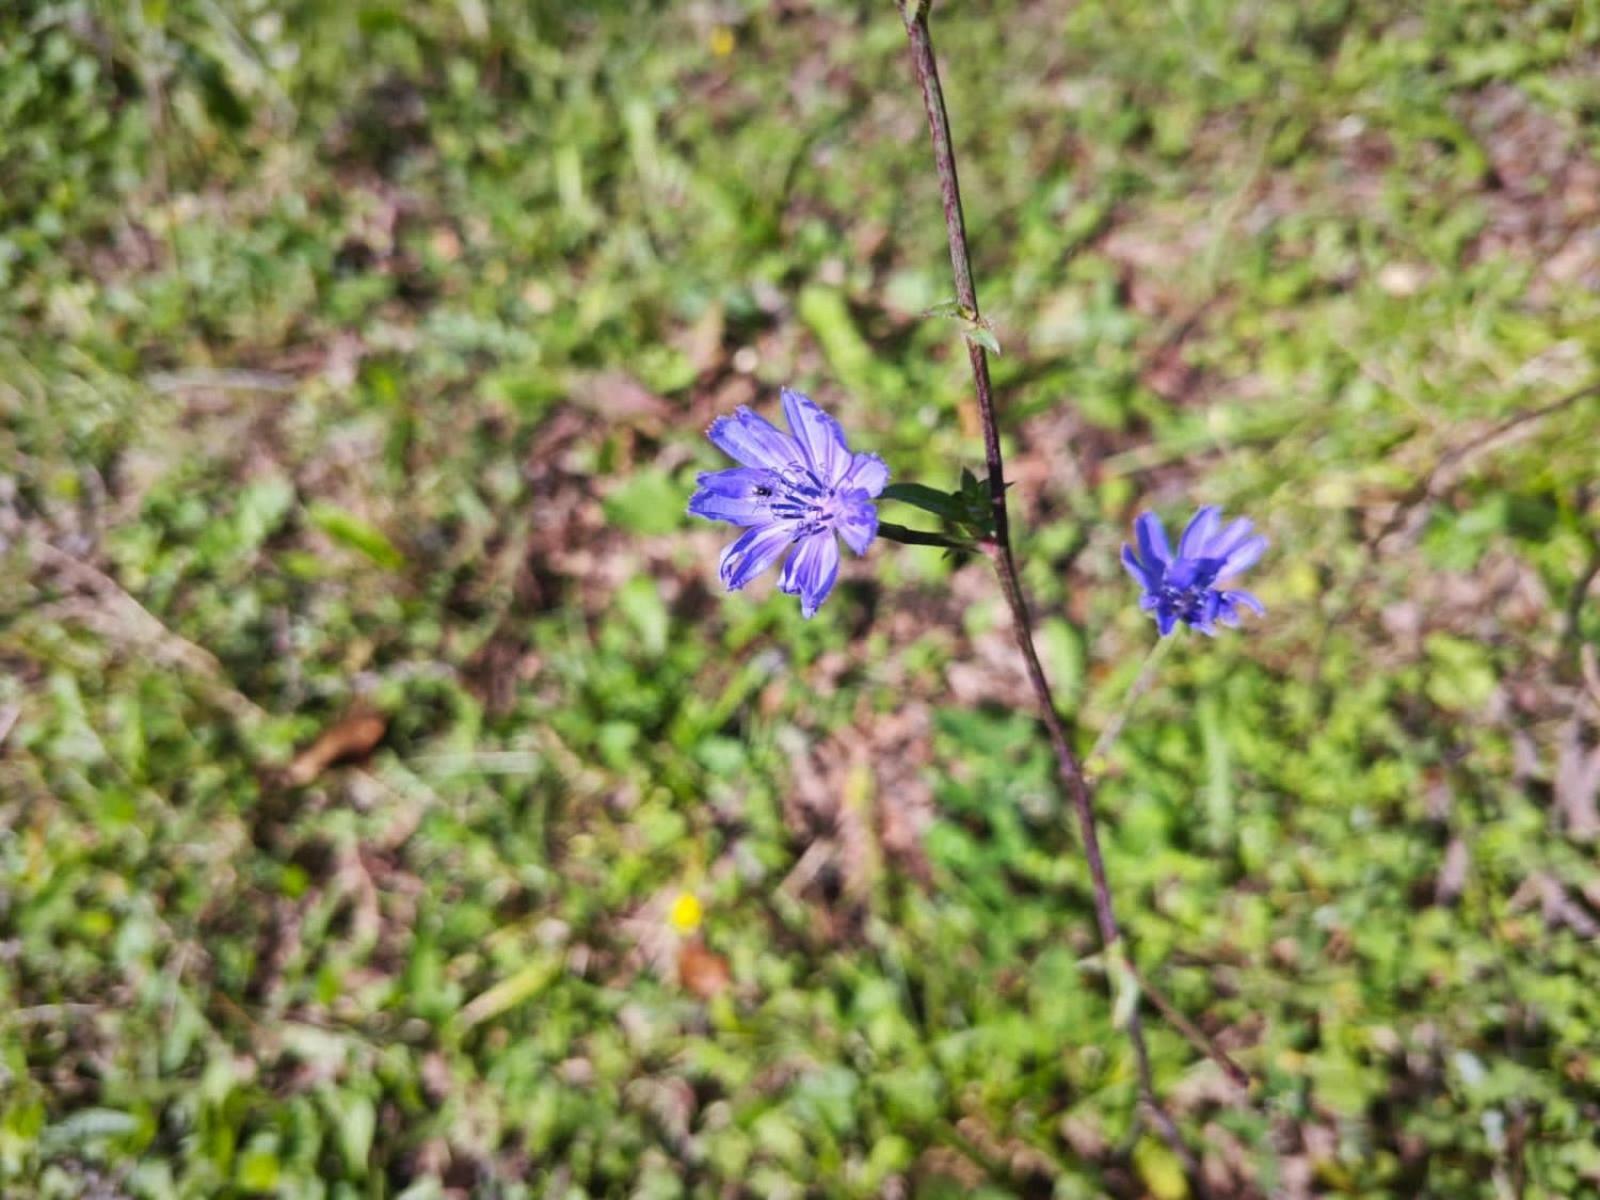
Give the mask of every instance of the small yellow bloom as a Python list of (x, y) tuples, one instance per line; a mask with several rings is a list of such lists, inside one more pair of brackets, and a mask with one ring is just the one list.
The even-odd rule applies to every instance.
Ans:
[(720, 25), (711, 32), (710, 43), (711, 53), (718, 58), (726, 57), (732, 53), (735, 47), (735, 39), (733, 31), (728, 26)]
[(697, 896), (690, 892), (685, 891), (679, 893), (672, 903), (668, 916), (670, 924), (681, 933), (691, 933), (700, 926), (703, 915), (702, 905)]

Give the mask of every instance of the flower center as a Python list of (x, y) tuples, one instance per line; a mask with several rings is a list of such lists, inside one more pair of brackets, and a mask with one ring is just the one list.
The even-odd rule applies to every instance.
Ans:
[(839, 515), (838, 497), (835, 489), (825, 484), (809, 469), (799, 464), (792, 464), (777, 476), (778, 484), (771, 508), (773, 515), (781, 519), (798, 522), (797, 537), (834, 527)]
[(1197, 620), (1202, 617), (1208, 595), (1212, 592), (1216, 576), (1216, 567), (1207, 560), (1201, 560), (1188, 570), (1180, 569), (1180, 576), (1189, 575), (1187, 583), (1181, 586), (1166, 580), (1159, 590), (1158, 598), (1161, 606), (1169, 609), (1186, 622)]
[(1199, 616), (1203, 598), (1207, 589), (1195, 585), (1181, 589), (1163, 585), (1159, 597), (1160, 605), (1171, 610), (1182, 620), (1189, 621)]

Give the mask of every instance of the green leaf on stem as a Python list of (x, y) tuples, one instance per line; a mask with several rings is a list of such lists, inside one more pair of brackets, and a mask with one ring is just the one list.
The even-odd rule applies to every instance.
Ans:
[(920, 315), (925, 318), (932, 317), (951, 319), (959, 322), (963, 328), (963, 335), (971, 342), (998, 356), (1003, 353), (991, 322), (971, 307), (952, 299), (943, 301), (924, 310)]
[(965, 513), (965, 507), (960, 497), (918, 483), (896, 483), (886, 486), (880, 496), (884, 499), (898, 501), (953, 522), (961, 522)]
[(987, 480), (980, 481), (969, 468), (963, 468), (960, 491), (958, 497), (963, 511), (958, 521), (984, 537), (992, 537), (994, 533), (994, 513), (992, 499), (989, 492)]
[(1141, 991), (1137, 977), (1125, 956), (1123, 942), (1119, 939), (1106, 947), (1104, 958), (1114, 997), (1112, 1018), (1114, 1027), (1120, 1030), (1127, 1028), (1140, 1001)]
[(964, 470), (960, 492), (947, 492), (917, 483), (900, 483), (891, 485), (884, 490), (881, 497), (910, 505), (938, 517), (953, 533), (952, 543), (970, 549), (973, 543), (992, 539), (994, 535), (993, 507), (986, 483), (980, 483), (970, 470)]
[(1002, 353), (1000, 345), (991, 325), (985, 320), (967, 323), (963, 333), (969, 342), (976, 344), (998, 357)]
[(980, 548), (976, 543), (967, 539), (933, 531), (916, 530), (886, 522), (880, 522), (877, 531), (881, 538), (902, 544), (941, 547), (947, 550), (947, 556), (953, 557), (965, 553), (976, 553)]

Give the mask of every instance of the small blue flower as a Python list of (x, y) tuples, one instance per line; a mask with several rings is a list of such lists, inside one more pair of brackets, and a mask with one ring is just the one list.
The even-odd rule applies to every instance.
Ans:
[(1266, 538), (1252, 534), (1253, 522), (1241, 518), (1222, 528), (1219, 508), (1202, 507), (1190, 521), (1181, 538), (1176, 557), (1171, 553), (1161, 521), (1152, 513), (1143, 513), (1135, 522), (1138, 552), (1124, 543), (1121, 561), (1145, 592), (1140, 599), (1140, 609), (1153, 613), (1161, 636), (1169, 635), (1179, 621), (1208, 635), (1214, 635), (1216, 622), (1236, 628), (1241, 606), (1263, 616), (1266, 608), (1248, 591), (1220, 589), (1216, 583), (1239, 574), (1258, 561), (1269, 544)]
[(746, 527), (746, 532), (723, 550), (718, 570), (728, 591), (738, 590), (793, 548), (780, 574), (779, 590), (800, 596), (802, 616), (809, 619), (829, 594), (837, 578), (840, 557), (835, 533), (858, 555), (864, 554), (878, 531), (875, 499), (888, 483), (889, 469), (877, 455), (850, 452), (840, 425), (806, 396), (786, 388), (781, 391), (781, 402), (791, 433), (786, 434), (745, 407), (712, 423), (707, 437), (742, 466), (698, 475), (698, 488), (687, 507), (690, 514)]

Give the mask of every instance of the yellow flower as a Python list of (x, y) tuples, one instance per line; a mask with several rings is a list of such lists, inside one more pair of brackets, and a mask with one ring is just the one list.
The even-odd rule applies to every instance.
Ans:
[(677, 894), (670, 907), (668, 917), (670, 924), (681, 933), (691, 933), (701, 925), (703, 913), (701, 902), (693, 893), (685, 891)]

